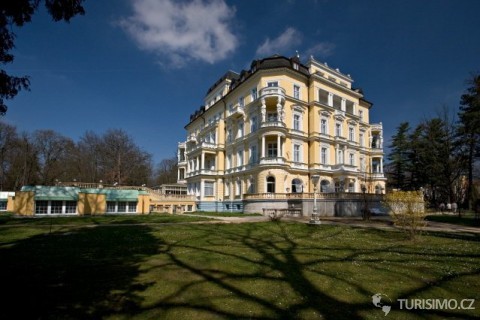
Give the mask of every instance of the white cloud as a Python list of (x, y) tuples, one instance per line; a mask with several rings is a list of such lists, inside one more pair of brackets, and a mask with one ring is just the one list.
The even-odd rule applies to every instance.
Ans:
[[(229, 6), (222, 0), (194, 0), (186, 3), (173, 0), (131, 0), (134, 12), (132, 16), (120, 20), (119, 24), (135, 41), (141, 49), (153, 52), (158, 55), (160, 59), (167, 58), (169, 64), (178, 67), (184, 66), (187, 62), (193, 59), (210, 63), (214, 63), (227, 57), (238, 45), (237, 37), (231, 31), (229, 22), (235, 15), (235, 8)], [(164, 61), (161, 65), (168, 65)]]
[(263, 56), (277, 53), (280, 54), (285, 54), (285, 51), (293, 50), (294, 46), (300, 45), (301, 41), (301, 33), (294, 28), (288, 27), (283, 33), (276, 38), (272, 39), (268, 38), (257, 48), (256, 53), (257, 56)]
[(305, 51), (306, 55), (309, 56), (311, 55), (323, 58), (330, 56), (333, 54), (335, 48), (335, 44), (328, 42), (320, 42), (311, 47)]

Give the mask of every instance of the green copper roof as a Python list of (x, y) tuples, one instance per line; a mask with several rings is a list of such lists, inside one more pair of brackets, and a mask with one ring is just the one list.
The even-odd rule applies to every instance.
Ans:
[(80, 189), (76, 187), (68, 187), (46, 186), (24, 186), (20, 191), (31, 191), (35, 192), (35, 200), (56, 200), (63, 201), (61, 200), (70, 201), (78, 201), (78, 194)]
[(46, 186), (24, 186), (20, 191), (31, 191), (35, 192), (35, 200), (43, 200), (76, 201), (78, 200), (78, 193), (97, 194), (105, 194), (107, 201), (138, 201), (139, 194), (146, 194), (146, 192), (132, 189), (125, 190), (119, 189), (105, 189), (95, 188), (81, 189), (77, 187)]

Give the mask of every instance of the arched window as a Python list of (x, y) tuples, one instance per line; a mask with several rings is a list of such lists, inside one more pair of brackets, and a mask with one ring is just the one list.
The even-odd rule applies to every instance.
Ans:
[(275, 177), (271, 176), (268, 176), (266, 182), (267, 180), (267, 193), (275, 193)]
[(302, 193), (303, 191), (303, 187), (302, 180), (298, 179), (293, 179), (292, 182), (292, 193)]
[(375, 193), (377, 194), (381, 194), (382, 192), (382, 188), (381, 186), (377, 184), (375, 187)]
[(328, 193), (329, 187), (330, 182), (327, 180), (322, 180), (320, 184), (320, 192), (326, 193), (327, 191)]

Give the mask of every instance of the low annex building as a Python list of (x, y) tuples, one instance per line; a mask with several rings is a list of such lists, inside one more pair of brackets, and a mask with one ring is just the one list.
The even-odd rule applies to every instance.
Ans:
[(16, 192), (14, 199), (13, 212), (18, 215), (28, 216), (47, 215), (99, 215), (109, 213), (130, 213), (145, 214), (150, 212), (150, 197), (148, 193), (142, 190), (128, 189), (84, 188), (70, 186), (24, 186), (21, 190)]

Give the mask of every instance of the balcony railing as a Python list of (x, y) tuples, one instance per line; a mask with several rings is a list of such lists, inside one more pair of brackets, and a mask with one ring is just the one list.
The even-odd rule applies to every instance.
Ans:
[(264, 157), (260, 159), (260, 165), (281, 165), (285, 164), (285, 159), (282, 157)]
[(279, 87), (265, 87), (260, 90), (260, 97), (262, 98), (274, 96), (275, 97), (281, 96), (279, 97), (285, 97), (285, 91), (283, 88)]
[(234, 107), (228, 110), (228, 116), (232, 116), (236, 115), (243, 116), (245, 114), (245, 110), (244, 106), (242, 106), (238, 104), (237, 103)]
[[(271, 200), (269, 199), (278, 200), (303, 199), (314, 199), (314, 193), (257, 193), (255, 194), (244, 194), (243, 197), (244, 200)], [(366, 198), (369, 200), (382, 200), (384, 196), (380, 194), (362, 193), (343, 192), (333, 193), (325, 193), (317, 192), (316, 198), (320, 200), (327, 199), (325, 200), (331, 199), (362, 200)]]
[(275, 120), (276, 121), (270, 121), (262, 122), (261, 124), (261, 128), (272, 128), (276, 127), (285, 128), (286, 126), (284, 122)]

